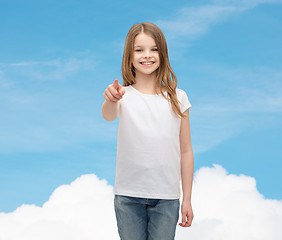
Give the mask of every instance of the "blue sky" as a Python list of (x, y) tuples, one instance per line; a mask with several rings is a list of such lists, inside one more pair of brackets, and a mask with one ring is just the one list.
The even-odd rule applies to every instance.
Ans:
[(121, 83), (121, 62), (123, 46), (127, 32), (133, 24), (148, 21), (157, 24), (163, 31), (167, 39), (171, 64), (178, 78), (178, 87), (185, 90), (192, 105), (190, 112), (191, 136), (196, 170), (203, 166), (210, 166), (214, 163), (221, 165), (230, 173), (255, 177), (258, 191), (266, 198), (282, 200), (282, 193), (280, 189), (281, 178), (282, 106), (282, 27), (282, 1), (265, 1), (261, 0), (239, 1), (165, 1), (143, 1), (141, 6), (139, 2), (125, 1), (10, 1), (2, 0), (0, 11), (0, 189), (0, 212), (9, 212), (24, 204), (42, 205), (58, 186), (69, 183), (83, 174), (94, 173), (100, 178), (114, 185), (116, 142), (118, 119), (109, 123), (102, 118), (101, 111), (104, 90), (117, 77)]

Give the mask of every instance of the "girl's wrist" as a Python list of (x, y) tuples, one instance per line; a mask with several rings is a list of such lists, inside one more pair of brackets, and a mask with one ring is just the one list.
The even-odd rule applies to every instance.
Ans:
[(187, 197), (183, 197), (182, 202), (189, 203), (191, 203), (191, 198)]

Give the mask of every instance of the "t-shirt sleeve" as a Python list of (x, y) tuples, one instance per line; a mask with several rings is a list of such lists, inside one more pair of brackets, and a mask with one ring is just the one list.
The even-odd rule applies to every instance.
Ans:
[(179, 88), (179, 93), (180, 97), (179, 95), (180, 107), (181, 113), (182, 113), (186, 110), (190, 108), (192, 106), (185, 91), (180, 89)]

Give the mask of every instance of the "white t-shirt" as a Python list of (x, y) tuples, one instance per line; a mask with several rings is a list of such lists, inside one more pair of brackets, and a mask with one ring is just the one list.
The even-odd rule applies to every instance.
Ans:
[[(181, 120), (172, 110), (169, 103), (161, 94), (155, 95), (142, 93), (130, 85), (125, 87), (125, 93), (120, 101), (120, 107), (118, 112), (119, 122), (117, 141), (116, 170), (114, 193), (118, 195), (146, 198), (169, 199), (175, 199), (180, 198), (180, 190), (181, 168), (180, 157), (181, 159), (179, 136)], [(185, 91), (177, 88), (176, 91), (182, 113), (191, 106)]]

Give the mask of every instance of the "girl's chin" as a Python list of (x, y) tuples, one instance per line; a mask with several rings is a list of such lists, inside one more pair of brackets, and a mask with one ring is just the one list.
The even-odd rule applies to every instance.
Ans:
[(156, 74), (156, 70), (152, 70), (154, 71), (136, 71), (136, 75), (141, 76), (151, 76)]

